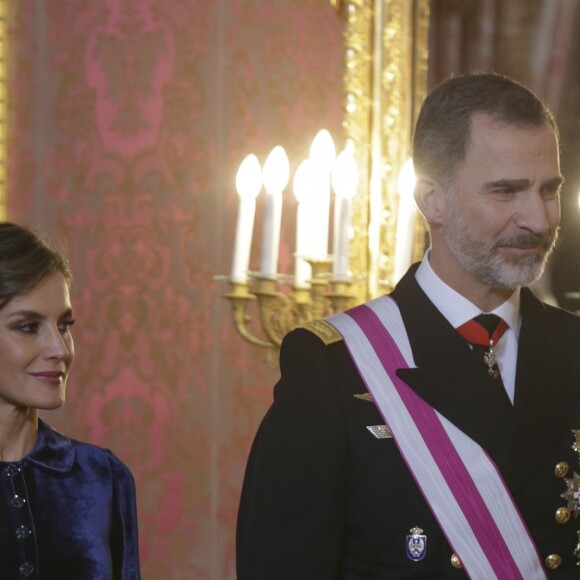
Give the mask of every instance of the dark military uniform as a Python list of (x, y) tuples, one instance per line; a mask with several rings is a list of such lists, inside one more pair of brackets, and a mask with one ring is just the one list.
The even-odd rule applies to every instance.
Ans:
[[(301, 328), (286, 336), (281, 351), (281, 379), (275, 388), (274, 402), (258, 431), (249, 459), (240, 506), (237, 536), (237, 580), (354, 580), (418, 578), (466, 578), (404, 462), (392, 438), (376, 438), (366, 427), (384, 424), (341, 340), (322, 339), (315, 333)], [(419, 395), (485, 449), (497, 465), (527, 525), (550, 578), (580, 578), (579, 555), (575, 555), (580, 529), (578, 501), (580, 482), (580, 450), (573, 430), (580, 429), (580, 317), (543, 304), (527, 289), (522, 289), (521, 300), (522, 323), (519, 342), (514, 406), (510, 404), (500, 384), (497, 389), (479, 360), (472, 357), (469, 347), (416, 284), (413, 267), (393, 292), (407, 329), (417, 367), (397, 372)], [(410, 560), (406, 552), (407, 536), (412, 528), (420, 528), (427, 539), (425, 557), (419, 561)]]

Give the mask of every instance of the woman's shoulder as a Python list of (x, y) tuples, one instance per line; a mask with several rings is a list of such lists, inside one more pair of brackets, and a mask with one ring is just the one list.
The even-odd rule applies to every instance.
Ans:
[(40, 428), (45, 444), (53, 450), (53, 456), (60, 455), (64, 457), (73, 455), (75, 463), (82, 465), (90, 466), (97, 469), (104, 469), (109, 468), (117, 475), (124, 475), (132, 478), (131, 471), (121, 459), (110, 449), (91, 443), (70, 437), (58, 431), (45, 422), (40, 420)]

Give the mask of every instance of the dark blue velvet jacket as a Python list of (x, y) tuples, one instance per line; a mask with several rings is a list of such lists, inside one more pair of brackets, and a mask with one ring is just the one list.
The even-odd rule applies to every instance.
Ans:
[(39, 437), (35, 448), (20, 462), (0, 462), (0, 578), (7, 580), (25, 578), (37, 580), (140, 580), (137, 532), (137, 522), (134, 479), (130, 471), (111, 451), (69, 439), (39, 420)]

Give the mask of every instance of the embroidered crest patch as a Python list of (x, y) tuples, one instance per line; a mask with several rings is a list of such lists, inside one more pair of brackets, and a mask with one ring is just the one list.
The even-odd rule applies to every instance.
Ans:
[(422, 528), (414, 527), (410, 530), (410, 534), (406, 536), (406, 546), (407, 556), (413, 561), (419, 562), (424, 558), (426, 554), (427, 536), (424, 534)]

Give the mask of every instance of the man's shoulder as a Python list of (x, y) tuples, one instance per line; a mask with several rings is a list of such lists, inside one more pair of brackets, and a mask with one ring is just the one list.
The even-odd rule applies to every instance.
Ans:
[(541, 301), (530, 289), (522, 288), (522, 305), (524, 309), (524, 313), (538, 313), (544, 316), (549, 320), (555, 323), (559, 323), (565, 326), (580, 328), (580, 315), (564, 308)]
[(313, 334), (317, 337), (327, 346), (339, 342), (343, 340), (340, 334), (330, 323), (323, 319), (315, 319), (297, 327), (303, 329)]

